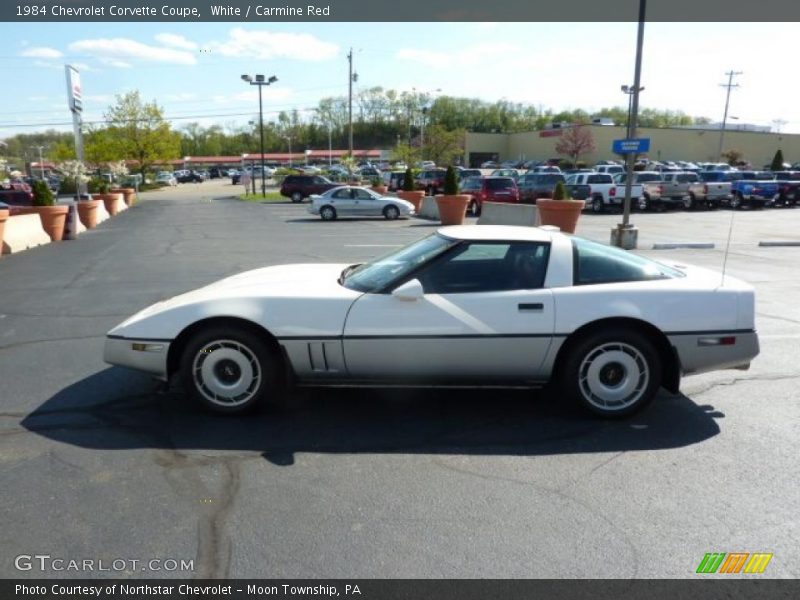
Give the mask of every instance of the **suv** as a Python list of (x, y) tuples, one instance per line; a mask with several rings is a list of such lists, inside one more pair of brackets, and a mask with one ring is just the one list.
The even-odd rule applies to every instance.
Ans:
[(473, 216), (480, 216), (483, 202), (520, 203), (520, 196), (516, 181), (510, 177), (489, 177), (471, 177), (464, 180), (460, 192), (472, 197), (468, 206), (468, 212)]
[(425, 190), (427, 195), (433, 195), (436, 193), (443, 191), (446, 172), (444, 169), (431, 169), (422, 171), (418, 174), (415, 180), (415, 188)]
[(535, 204), (538, 198), (552, 198), (555, 187), (558, 182), (565, 182), (565, 175), (558, 173), (528, 173), (518, 180), (520, 199), (521, 203)]
[(284, 179), (280, 189), (280, 194), (286, 197), (290, 197), (293, 203), (300, 203), (303, 199), (315, 194), (320, 194), (339, 185), (320, 175), (288, 175)]

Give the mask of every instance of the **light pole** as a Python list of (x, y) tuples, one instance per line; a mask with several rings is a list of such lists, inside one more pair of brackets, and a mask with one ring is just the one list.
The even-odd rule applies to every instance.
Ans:
[[(635, 154), (628, 152), (626, 156), (626, 168), (625, 191), (623, 210), (623, 222), (611, 231), (611, 244), (624, 249), (635, 249), (638, 242), (638, 230), (630, 222), (632, 181), (634, 170)], [(629, 125), (627, 139), (636, 139), (636, 134), (639, 103), (639, 92), (643, 89), (640, 84), (641, 80), (642, 55), (646, 7), (646, 0), (639, 0), (638, 28), (634, 80), (632, 92)]]
[(44, 180), (45, 176), (44, 174), (43, 155), (43, 149), (47, 146), (40, 145), (38, 146), (34, 146), (34, 148), (38, 150), (39, 156), (40, 177)]
[(329, 167), (333, 166), (332, 165), (332, 127), (330, 122), (328, 122), (328, 139), (329, 145), (328, 143), (329, 157)]
[(292, 137), (288, 135), (284, 135), (283, 137), (288, 141), (289, 166), (291, 169), (292, 165), (292, 149), (291, 145)]
[[(429, 109), (428, 105), (424, 105), (421, 110), (422, 116), (421, 115), (420, 132), (420, 155), (421, 159), (424, 159), (424, 131), (426, 116)], [(441, 88), (437, 88), (431, 92), (421, 92), (421, 95), (429, 96), (432, 94), (437, 94), (442, 92)], [(412, 87), (412, 90), (415, 94), (417, 89)]]
[(722, 156), (724, 139), (726, 126), (728, 115), (729, 104), (731, 89), (739, 87), (739, 84), (733, 84), (733, 77), (742, 74), (742, 72), (730, 71), (725, 74), (729, 76), (728, 84), (720, 84), (720, 86), (727, 88), (726, 99), (719, 143), (718, 155), (721, 159)]
[[(628, 106), (626, 126), (626, 139), (629, 139), (631, 136), (631, 118), (632, 104), (634, 92), (634, 86), (622, 85), (620, 90), (624, 93), (627, 94), (629, 98), (628, 102)], [(639, 87), (638, 90), (640, 92), (644, 90), (644, 87)]]
[(263, 74), (256, 74), (254, 78), (249, 75), (245, 74), (240, 78), (249, 84), (258, 86), (259, 98), (259, 118), (260, 140), (261, 168), (261, 180), (262, 196), (266, 196), (266, 185), (265, 166), (264, 145), (263, 118), (262, 91), (262, 86), (268, 86), (277, 81), (277, 77), (271, 76), (267, 79)]

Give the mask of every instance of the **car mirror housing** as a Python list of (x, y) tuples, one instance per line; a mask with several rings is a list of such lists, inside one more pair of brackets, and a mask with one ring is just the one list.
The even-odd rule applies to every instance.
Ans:
[(408, 301), (415, 301), (423, 298), (424, 292), (421, 282), (417, 279), (413, 279), (392, 290), (392, 295), (399, 300)]

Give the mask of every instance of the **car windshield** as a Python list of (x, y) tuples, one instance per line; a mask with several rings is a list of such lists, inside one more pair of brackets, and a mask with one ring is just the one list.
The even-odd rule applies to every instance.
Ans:
[(459, 242), (436, 234), (435, 234), (388, 254), (350, 270), (350, 266), (343, 272), (339, 282), (345, 287), (352, 290), (363, 292), (377, 292), (393, 281), (403, 277), (419, 266), (437, 256)]
[(510, 189), (514, 187), (514, 183), (512, 179), (508, 178), (499, 178), (497, 179), (487, 179), (486, 184), (488, 189), (496, 190), (505, 189)]

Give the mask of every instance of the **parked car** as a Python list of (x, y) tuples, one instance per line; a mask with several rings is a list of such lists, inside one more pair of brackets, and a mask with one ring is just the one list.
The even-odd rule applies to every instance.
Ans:
[(460, 168), (456, 172), (459, 181), (471, 177), (479, 177), (483, 176), (482, 170), (478, 169), (473, 169)]
[(499, 167), (499, 165), (496, 161), (490, 160), (484, 162), (480, 164), (480, 168), (483, 169), (494, 169)]
[(488, 177), (473, 177), (465, 179), (461, 188), (460, 193), (471, 196), (468, 206), (468, 213), (476, 217), (481, 215), (483, 203), (488, 202), (520, 203), (519, 190), (515, 180), (510, 177), (502, 177), (490, 176)]
[(176, 186), (178, 182), (172, 172), (163, 171), (158, 173), (155, 180), (155, 183), (162, 184), (169, 186)]
[(663, 387), (676, 394), (684, 375), (724, 369), (747, 369), (760, 350), (755, 325), (755, 294), (752, 286), (735, 278), (688, 265), (654, 261), (630, 252), (539, 227), (467, 226), (445, 227), (388, 255), (362, 264), (330, 263), (273, 266), (244, 272), (146, 308), (108, 331), (103, 355), (106, 363), (143, 371), (165, 382), (177, 375), (190, 398), (205, 408), (221, 413), (243, 413), (279, 398), (281, 387), (289, 383), (325, 385), (361, 384), (520, 385), (535, 387), (551, 382), (560, 393), (556, 395), (604, 418), (626, 417), (646, 407)]
[(359, 170), (358, 174), (362, 180), (366, 180), (370, 181), (375, 178), (381, 178), (382, 176), (381, 171), (377, 168), (373, 166), (367, 166), (369, 167), (364, 167)]
[(779, 186), (778, 196), (774, 201), (774, 206), (785, 206), (792, 207), (797, 205), (800, 200), (800, 171), (779, 171), (774, 173)]
[(614, 164), (598, 164), (595, 168), (596, 171), (600, 173), (605, 173), (613, 175), (626, 172), (624, 166)]
[(431, 169), (429, 170), (424, 170), (419, 172), (415, 179), (415, 189), (420, 189), (425, 190), (428, 196), (443, 192), (444, 186), (444, 182), (446, 173), (446, 169)]
[(420, 166), (421, 169), (435, 169), (437, 164), (433, 161), (429, 160), (424, 160), (426, 161), (421, 161)]
[(767, 171), (737, 171), (729, 175), (731, 182), (731, 194), (729, 205), (731, 209), (740, 209), (746, 207), (759, 209), (773, 202), (779, 196), (780, 186), (776, 180), (773, 172)]
[(556, 184), (567, 180), (564, 174), (556, 173), (527, 173), (518, 180), (518, 184), (521, 203), (535, 204), (538, 198), (552, 198)]
[(287, 175), (283, 181), (280, 190), (282, 196), (291, 198), (292, 202), (297, 203), (302, 202), (304, 198), (310, 197), (315, 194), (321, 194), (340, 185), (335, 183), (320, 175)]
[(704, 185), (702, 190), (696, 198), (699, 202), (712, 208), (716, 208), (722, 205), (728, 205), (731, 199), (732, 187), (731, 178), (732, 171), (709, 171), (699, 170), (698, 175)]
[(493, 170), (490, 174), (491, 177), (510, 177), (517, 181), (520, 176), (520, 172), (515, 168), (504, 168)]
[(661, 196), (662, 202), (670, 202), (682, 205), (685, 209), (690, 210), (697, 208), (702, 204), (708, 208), (712, 208), (708, 201), (700, 201), (706, 194), (705, 185), (701, 180), (698, 174), (694, 172), (679, 171), (675, 172), (668, 172), (662, 173)]
[(413, 216), (415, 212), (413, 204), (393, 196), (384, 196), (366, 187), (342, 186), (331, 189), (320, 195), (311, 195), (311, 203), (308, 208), (309, 213), (320, 216), (324, 221), (331, 221), (341, 217), (353, 216), (357, 217), (372, 216), (382, 216), (387, 220), (393, 220), (403, 217)]
[[(597, 214), (605, 212), (610, 208), (622, 208), (624, 196), (624, 187), (620, 187), (614, 180), (610, 174), (596, 173), (580, 173), (567, 176), (565, 182), (571, 196), (576, 199), (585, 200), (588, 208)], [(633, 184), (632, 189), (632, 203), (642, 195), (642, 184)]]
[(201, 172), (197, 171), (182, 170), (180, 171), (176, 171), (174, 175), (178, 183), (191, 183), (189, 182), (202, 183), (206, 179)]
[(388, 190), (393, 192), (395, 191), (402, 190), (405, 178), (405, 171), (387, 171), (382, 174), (382, 179)]
[[(672, 200), (661, 198), (662, 188), (661, 189), (662, 178), (661, 173), (653, 171), (634, 171), (632, 180), (633, 184), (631, 192), (632, 208), (642, 211), (655, 210), (661, 211), (669, 207), (674, 207)], [(613, 179), (617, 187), (617, 194), (624, 202), (625, 190), (625, 184), (627, 180), (627, 173), (614, 175)]]

